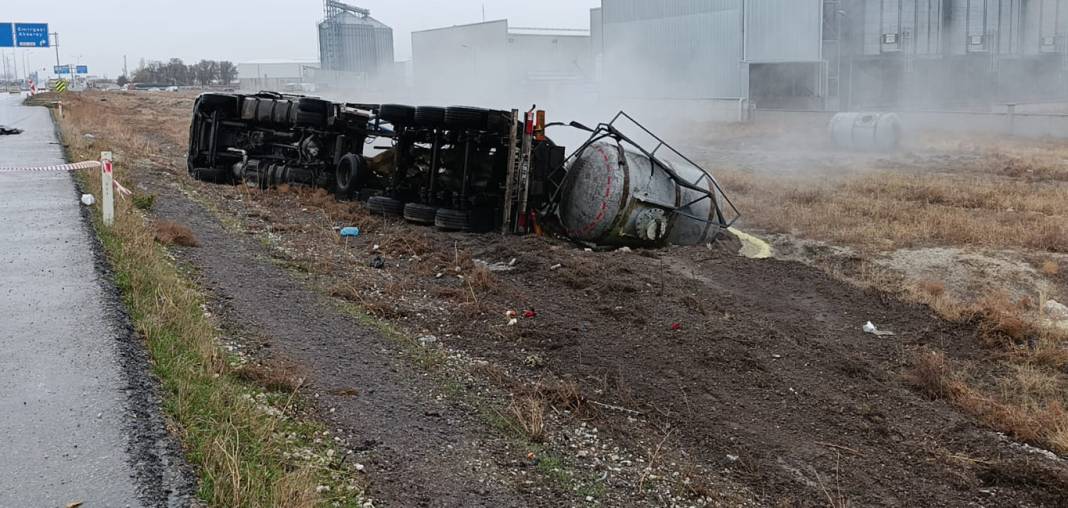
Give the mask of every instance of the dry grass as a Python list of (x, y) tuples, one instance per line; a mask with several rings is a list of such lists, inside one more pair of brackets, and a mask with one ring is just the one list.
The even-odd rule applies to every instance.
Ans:
[(200, 244), (192, 230), (186, 226), (172, 222), (162, 220), (155, 223), (155, 239), (162, 244), (167, 246), (176, 245), (186, 247), (199, 247)]
[(510, 416), (518, 428), (529, 441), (536, 443), (543, 443), (546, 438), (545, 416), (546, 402), (542, 397), (527, 395), (513, 397), (508, 409)]
[(1052, 260), (1047, 260), (1042, 263), (1040, 270), (1041, 273), (1047, 276), (1054, 276), (1060, 274), (1060, 265), (1056, 261)]
[(286, 361), (277, 361), (270, 364), (252, 363), (247, 363), (233, 370), (234, 377), (259, 386), (268, 391), (275, 392), (294, 393), (302, 387), (306, 378), (296, 364)]
[(986, 394), (975, 388), (963, 372), (953, 367), (941, 351), (923, 350), (915, 355), (911, 367), (905, 374), (906, 381), (934, 398), (946, 400), (972, 415), (992, 428), (1009, 434), (1022, 441), (1038, 446), (1046, 447), (1062, 454), (1068, 453), (1065, 430), (1068, 426), (1068, 411), (1062, 398), (1064, 394), (1060, 387), (1061, 381), (1049, 372), (1030, 367), (1016, 367), (1009, 376), (1001, 379), (1002, 391), (1001, 397)]
[(945, 172), (928, 173), (909, 168), (873, 168), (835, 176), (769, 174), (722, 169), (717, 172), (720, 181), (746, 214), (747, 224), (771, 232), (786, 233), (861, 249), (878, 251), (929, 246), (967, 246), (1001, 248), (1021, 248), (1046, 252), (1068, 252), (1068, 184), (995, 176), (988, 173), (980, 163), (967, 163)]
[(1028, 300), (1014, 301), (1004, 294), (990, 294), (980, 299), (975, 308), (980, 321), (980, 339), (987, 347), (1002, 347), (1010, 350), (1017, 345), (1036, 340), (1039, 334), (1039, 330), (1032, 320), (1026, 316), (1030, 306)]
[(928, 279), (920, 281), (917, 285), (919, 290), (932, 298), (939, 298), (945, 295), (946, 289), (945, 284), (942, 282)]
[(497, 278), (488, 267), (477, 262), (474, 267), (469, 271), (466, 280), (470, 285), (474, 289), (481, 292), (488, 291), (496, 287), (497, 283)]
[[(962, 303), (946, 292), (945, 284), (939, 281), (923, 280), (905, 287), (903, 295), (907, 300), (927, 305), (938, 314), (949, 321), (966, 321), (976, 314), (975, 309)], [(885, 289), (892, 286), (882, 285), (878, 286)]]
[[(245, 507), (276, 506), (310, 507), (335, 501), (347, 505), (359, 502), (339, 488), (347, 483), (320, 466), (290, 458), (298, 448), (307, 447), (325, 456), (327, 445), (312, 444), (311, 436), (320, 429), (294, 414), (299, 380), (284, 372), (245, 367), (234, 371), (214, 338), (221, 334), (203, 312), (201, 295), (179, 272), (159, 244), (195, 245), (196, 239), (186, 227), (169, 223), (148, 224), (129, 200), (117, 200), (114, 226), (108, 228), (95, 224), (137, 331), (145, 338), (154, 371), (161, 381), (164, 409), (182, 441), (188, 457), (200, 474), (199, 497), (208, 506)], [(123, 101), (128, 107), (102, 107), (103, 94), (71, 94), (65, 97), (67, 115), (60, 125), (72, 159), (95, 159), (103, 148), (116, 152), (116, 178), (129, 187), (135, 183), (134, 161), (151, 160), (167, 166), (177, 163), (160, 155), (161, 142), (184, 146), (189, 124), (160, 122), (160, 111), (140, 111), (136, 106), (144, 100), (156, 106), (160, 98), (123, 94), (107, 94), (108, 101)], [(183, 110), (182, 117), (188, 117), (189, 98), (173, 98), (167, 107)], [(94, 173), (84, 174), (86, 189), (99, 189), (99, 177)], [(316, 486), (329, 483), (338, 487), (329, 494), (318, 494)], [(275, 439), (279, 434), (301, 436), (294, 441)], [(96, 139), (87, 139), (82, 135), (92, 132)]]

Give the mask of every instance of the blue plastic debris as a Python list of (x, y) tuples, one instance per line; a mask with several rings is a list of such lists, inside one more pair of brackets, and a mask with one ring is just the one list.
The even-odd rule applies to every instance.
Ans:
[(352, 238), (359, 237), (361, 233), (360, 229), (357, 227), (347, 227), (340, 230), (341, 237), (348, 237)]

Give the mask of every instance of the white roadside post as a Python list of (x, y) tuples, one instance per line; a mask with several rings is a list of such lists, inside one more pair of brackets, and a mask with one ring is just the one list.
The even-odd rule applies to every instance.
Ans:
[(101, 170), (102, 192), (102, 214), (104, 225), (111, 227), (114, 221), (114, 195), (113, 172), (112, 151), (101, 152)]

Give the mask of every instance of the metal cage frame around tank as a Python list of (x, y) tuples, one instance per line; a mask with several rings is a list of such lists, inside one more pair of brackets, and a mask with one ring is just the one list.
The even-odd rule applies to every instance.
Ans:
[[(632, 147), (648, 158), (650, 162), (650, 174), (654, 173), (658, 165), (677, 185), (702, 195), (696, 199), (671, 209), (672, 213), (697, 221), (715, 225), (723, 229), (731, 228), (741, 217), (741, 213), (712, 174), (703, 167), (684, 155), (624, 111), (620, 111), (608, 123), (599, 123), (596, 128), (590, 128), (578, 122), (550, 124), (546, 127), (568, 125), (574, 128), (591, 132), (591, 136), (565, 159), (564, 163), (551, 174), (549, 180), (555, 184), (556, 188), (550, 200), (554, 207), (558, 205), (563, 186), (554, 182), (562, 182), (564, 178), (558, 176), (562, 170), (565, 174), (573, 161), (592, 145), (607, 138), (615, 139), (617, 143), (624, 143)], [(680, 176), (668, 162), (663, 160), (656, 155), (660, 150), (665, 148), (685, 162), (700, 171), (701, 175), (695, 182), (690, 182)], [(619, 129), (615, 124), (621, 120), (627, 120), (657, 142), (657, 146), (650, 152)], [(710, 199), (718, 220), (696, 217), (680, 212), (706, 199)], [(727, 222), (719, 197), (728, 205), (733, 218)], [(700, 185), (707, 179), (712, 184), (714, 191)]]

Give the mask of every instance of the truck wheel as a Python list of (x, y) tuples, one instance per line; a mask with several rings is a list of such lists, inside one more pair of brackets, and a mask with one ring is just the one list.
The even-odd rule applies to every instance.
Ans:
[(451, 231), (469, 231), (471, 228), (470, 212), (451, 209), (439, 209), (436, 214), (434, 222), (435, 226), (442, 230)]
[(208, 115), (215, 112), (219, 112), (220, 116), (227, 118), (235, 118), (238, 114), (239, 97), (233, 95), (214, 93), (203, 93), (197, 98), (196, 105), (196, 109), (201, 113)]
[(421, 106), (416, 109), (414, 118), (414, 122), (416, 126), (427, 128), (435, 128), (443, 126), (445, 122), (446, 108), (427, 106)]
[(367, 203), (367, 207), (370, 212), (375, 215), (402, 216), (404, 209), (404, 204), (398, 200), (384, 196), (374, 196), (369, 199)]
[(356, 192), (363, 187), (368, 177), (366, 163), (361, 156), (354, 154), (347, 154), (339, 161), (336, 171), (334, 186), (337, 198), (341, 200), (350, 200)]
[(433, 206), (417, 203), (409, 203), (405, 206), (403, 216), (409, 222), (426, 225), (434, 225), (438, 208)]
[(415, 122), (416, 108), (407, 105), (389, 104), (382, 104), (379, 109), (379, 118), (396, 126), (407, 126), (411, 125)]
[(452, 128), (465, 129), (484, 130), (486, 127), (488, 111), (481, 108), (453, 106), (446, 109), (444, 121), (446, 126)]

